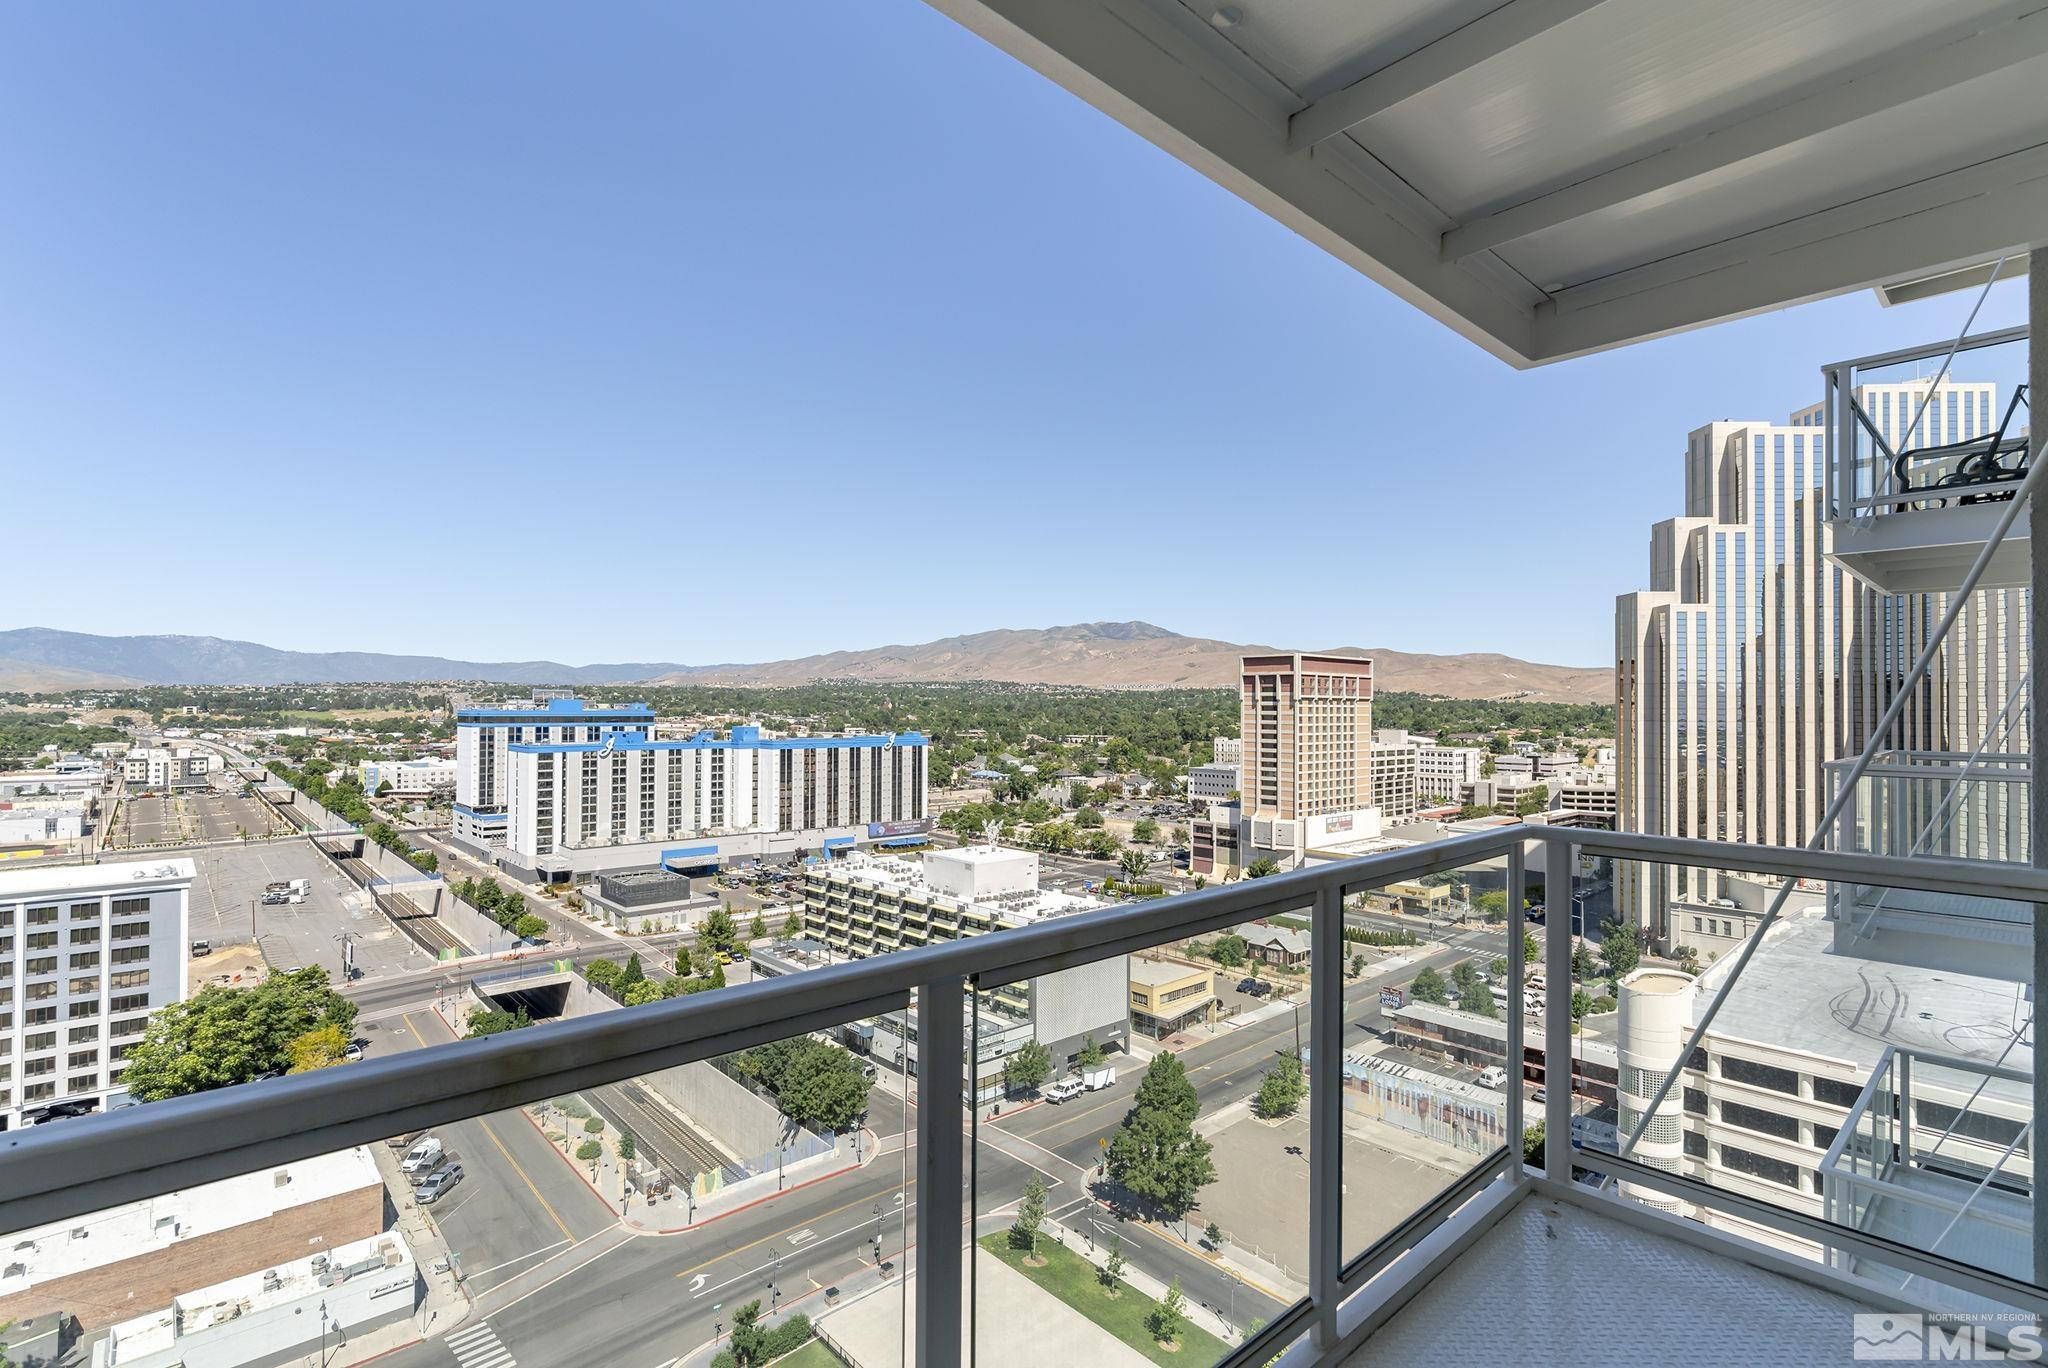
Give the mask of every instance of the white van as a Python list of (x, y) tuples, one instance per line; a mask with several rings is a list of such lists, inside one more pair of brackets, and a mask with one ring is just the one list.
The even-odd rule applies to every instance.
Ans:
[(1057, 1104), (1082, 1095), (1087, 1089), (1081, 1080), (1069, 1077), (1059, 1080), (1048, 1085), (1043, 1089), (1041, 1095), (1046, 1102)]
[(400, 1163), (402, 1173), (409, 1175), (432, 1168), (438, 1160), (442, 1150), (442, 1143), (437, 1137), (429, 1136), (418, 1141)]
[(1481, 1087), (1497, 1090), (1503, 1088), (1506, 1082), (1506, 1072), (1502, 1067), (1495, 1066), (1484, 1069), (1477, 1080)]

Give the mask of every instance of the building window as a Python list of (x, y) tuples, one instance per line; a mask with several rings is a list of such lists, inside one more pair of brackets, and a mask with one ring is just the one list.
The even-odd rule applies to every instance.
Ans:
[(41, 926), (54, 924), (58, 918), (58, 910), (54, 905), (44, 907), (34, 907), (27, 909), (25, 921), (28, 926)]
[(1719, 1146), (1720, 1162), (1727, 1169), (1791, 1188), (1799, 1187), (1799, 1169), (1797, 1165), (1723, 1143)]
[(1707, 1115), (1707, 1099), (1703, 1091), (1687, 1087), (1683, 1091), (1683, 1109), (1687, 1114), (1702, 1116)]
[(122, 971), (109, 976), (108, 986), (113, 989), (128, 989), (146, 987), (149, 981), (149, 970)]
[(1721, 1105), (1721, 1120), (1726, 1124), (1782, 1139), (1796, 1141), (1798, 1137), (1798, 1123), (1794, 1118), (1764, 1109), (1724, 1100)]
[[(1930, 1100), (1916, 1100), (1914, 1104), (1916, 1123), (1920, 1129), (1940, 1133), (1953, 1129), (1955, 1134), (2003, 1147), (2012, 1145), (2025, 1128), (2025, 1121), (1992, 1115), (1977, 1111), (1960, 1111), (1956, 1107)], [(2024, 1154), (2030, 1151), (2030, 1144), (2020, 1143), (2014, 1152)]]
[(1707, 1158), (1707, 1144), (1705, 1136), (1699, 1132), (1688, 1130), (1683, 1135), (1683, 1151), (1685, 1155), (1692, 1158), (1703, 1159)]
[(151, 899), (147, 897), (140, 898), (115, 899), (112, 904), (112, 911), (115, 916), (128, 915), (145, 915), (151, 910)]
[(1732, 1056), (1724, 1055), (1721, 1060), (1721, 1077), (1728, 1080), (1792, 1096), (1798, 1096), (1798, 1075), (1793, 1071), (1762, 1064)]
[(1812, 1080), (1813, 1100), (1843, 1107), (1850, 1107), (1855, 1105), (1863, 1086), (1853, 1081), (1847, 1081), (1816, 1075)]

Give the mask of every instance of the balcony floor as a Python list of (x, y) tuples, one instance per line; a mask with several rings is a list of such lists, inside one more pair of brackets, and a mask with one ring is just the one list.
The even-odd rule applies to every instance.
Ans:
[(1473, 1247), (1414, 1297), (1345, 1362), (1354, 1365), (1402, 1365), (1449, 1361), (1523, 1364), (1630, 1365), (1666, 1360), (1689, 1365), (1826, 1364), (1851, 1362), (1853, 1316), (1877, 1309), (1700, 1247), (1533, 1194), (1501, 1218)]

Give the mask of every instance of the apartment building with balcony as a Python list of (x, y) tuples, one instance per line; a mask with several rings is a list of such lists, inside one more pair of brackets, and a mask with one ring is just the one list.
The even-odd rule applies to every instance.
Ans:
[(195, 863), (187, 857), (89, 864), (0, 869), (0, 1120), (2, 1130), (121, 1106), (127, 1098), (120, 1081), (129, 1055), (142, 1038), (151, 1012), (187, 996), (187, 929)]
[[(1109, 903), (1041, 887), (1036, 853), (978, 845), (908, 857), (852, 853), (804, 870), (804, 920), (807, 933), (838, 955), (858, 959), (1024, 926), (1099, 914)], [(1047, 1047), (1057, 1068), (1064, 1068), (1091, 1038), (1105, 1050), (1122, 1050), (1130, 1038), (1129, 967), (1122, 956), (995, 987), (980, 996), (979, 1009), (1030, 1027), (1016, 1042), (1033, 1038)]]

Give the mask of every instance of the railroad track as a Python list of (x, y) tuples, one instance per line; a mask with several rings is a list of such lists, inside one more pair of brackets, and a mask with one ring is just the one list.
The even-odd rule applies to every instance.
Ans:
[[(472, 954), (471, 948), (459, 940), (432, 916), (422, 911), (408, 900), (391, 894), (372, 893), (374, 900), (386, 917), (432, 954), (448, 948), (460, 955)], [(342, 857), (335, 862), (361, 888), (367, 890), (375, 875), (368, 862), (352, 857)]]
[(671, 1178), (679, 1180), (699, 1172), (713, 1171), (724, 1166), (724, 1160), (707, 1142), (675, 1118), (662, 1103), (650, 1097), (636, 1081), (598, 1087), (587, 1094), (596, 1108), (615, 1126), (632, 1132), (638, 1144), (654, 1155)]

